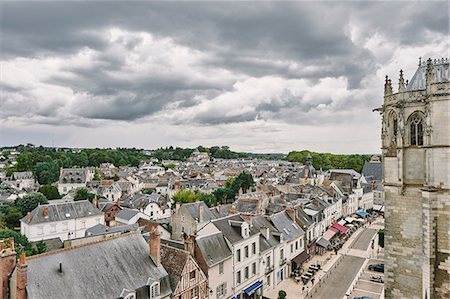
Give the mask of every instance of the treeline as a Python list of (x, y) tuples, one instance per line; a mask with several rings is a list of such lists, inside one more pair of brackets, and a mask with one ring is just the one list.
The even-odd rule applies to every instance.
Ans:
[[(253, 153), (237, 152), (233, 151), (227, 146), (218, 146), (206, 147), (200, 146), (196, 148), (201, 152), (207, 152), (212, 158), (223, 159), (253, 158), (266, 159), (264, 160), (284, 159), (286, 155), (282, 154), (257, 154)], [(184, 148), (176, 147), (176, 148), (172, 147), (161, 148), (154, 150), (152, 156), (160, 160), (177, 160), (184, 161), (194, 152), (195, 148)]]
[(370, 161), (372, 155), (360, 154), (349, 154), (351, 155), (340, 154), (320, 153), (304, 150), (302, 151), (293, 151), (289, 153), (287, 157), (288, 161), (305, 163), (307, 155), (311, 155), (313, 162), (313, 166), (317, 169), (321, 169), (326, 170), (339, 168), (343, 169), (353, 169), (357, 171), (357, 172), (361, 172), (366, 161)]
[(82, 150), (47, 148), (41, 146), (37, 147), (26, 145), (28, 146), (19, 146), (17, 149), (20, 153), (16, 160), (17, 164), (8, 169), (8, 175), (16, 171), (32, 171), (36, 177), (40, 184), (49, 184), (55, 182), (59, 179), (59, 171), (60, 167), (66, 168), (77, 167), (85, 167), (90, 166), (97, 167), (102, 163), (110, 162), (117, 166), (138, 166), (141, 160), (148, 159), (148, 156), (144, 155), (141, 150), (135, 149), (120, 148), (116, 149), (80, 149)]

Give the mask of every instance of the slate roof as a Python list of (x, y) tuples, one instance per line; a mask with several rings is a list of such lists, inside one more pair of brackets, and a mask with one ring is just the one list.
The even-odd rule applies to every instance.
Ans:
[(207, 205), (202, 201), (199, 201), (191, 203), (186, 203), (181, 206), (181, 208), (185, 208), (190, 215), (191, 215), (193, 219), (199, 219), (200, 214), (199, 216), (200, 208), (204, 209), (203, 210), (203, 222), (208, 221), (209, 221), (216, 218), (214, 214), (210, 211)]
[(123, 233), (127, 232), (136, 231), (138, 230), (139, 226), (137, 223), (130, 225), (126, 225), (110, 227), (100, 223), (92, 227), (87, 229), (85, 233), (85, 236), (92, 236), (108, 234), (117, 233)]
[(65, 168), (61, 170), (61, 174), (59, 178), (59, 182), (62, 183), (85, 183), (86, 181), (86, 174), (85, 169), (81, 168)]
[(232, 253), (222, 233), (218, 232), (211, 235), (204, 236), (196, 238), (196, 242), (208, 267), (211, 267), (231, 257)]
[(148, 194), (144, 194), (140, 193), (134, 195), (123, 198), (123, 203), (122, 205), (127, 207), (134, 208), (144, 208), (151, 203), (155, 203), (159, 205), (159, 206), (163, 208), (167, 208), (168, 207), (167, 202), (168, 204), (168, 201), (166, 197), (156, 193)]
[(252, 218), (253, 229), (261, 231), (264, 228), (269, 228), (269, 237), (266, 239), (261, 233), (259, 240), (260, 248), (260, 252), (265, 252), (265, 251), (278, 245), (279, 243), (278, 239), (274, 237), (273, 233), (275, 232), (275, 233), (279, 232), (265, 216), (259, 215), (261, 216), (256, 216)]
[[(439, 59), (437, 60), (433, 60), (432, 65), (433, 63), (432, 78), (432, 83), (441, 82), (448, 82), (450, 77), (449, 60), (447, 59), (443, 60)], [(420, 90), (426, 88), (426, 81), (427, 61), (422, 61), (406, 88), (408, 90)]]
[[(161, 295), (163, 297), (171, 293), (168, 272), (161, 266), (157, 267), (149, 256), (149, 246), (138, 233), (132, 233), (104, 241), (39, 256), (27, 257), (28, 271), (28, 278), (27, 293), (29, 299), (70, 298), (118, 298), (124, 289), (137, 290), (145, 286), (149, 280), (160, 281)], [(60, 261), (62, 265), (62, 273), (58, 272)]]
[[(54, 222), (57, 221), (63, 221), (67, 220), (93, 216), (98, 215), (104, 215), (101, 211), (93, 206), (94, 205), (87, 200), (80, 201), (68, 202), (40, 205), (33, 210), (30, 214), (30, 225), (34, 224)], [(47, 206), (48, 210), (48, 217), (44, 217), (44, 210)], [(27, 223), (27, 216), (25, 216), (19, 221)]]
[(128, 221), (129, 220), (139, 213), (139, 211), (137, 210), (127, 208), (123, 208), (121, 211), (116, 214), (116, 218), (118, 218), (123, 219)]
[[(230, 216), (222, 218), (216, 220), (212, 220), (212, 223), (222, 232), (224, 236), (229, 242), (233, 243), (237, 243), (243, 240), (242, 236), (241, 235), (240, 227), (232, 226), (229, 221), (238, 221), (242, 222), (246, 221), (238, 214), (235, 214)], [(250, 236), (251, 236), (256, 234), (260, 232), (254, 229), (250, 228)]]
[(300, 237), (306, 233), (288, 216), (288, 215), (286, 211), (284, 211), (273, 215), (269, 217), (274, 226), (279, 232), (283, 234), (283, 239), (286, 241), (290, 241)]
[(373, 181), (377, 182), (381, 182), (382, 180), (382, 163), (378, 162), (365, 162), (364, 166), (363, 167), (362, 173), (369, 183)]

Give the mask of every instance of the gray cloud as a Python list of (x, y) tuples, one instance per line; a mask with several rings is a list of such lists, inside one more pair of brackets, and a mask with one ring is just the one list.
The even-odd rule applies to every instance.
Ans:
[(4, 123), (50, 124), (54, 126), (107, 126), (109, 121), (131, 122), (140, 124), (153, 122), (193, 126), (245, 123), (257, 120), (274, 121), (297, 125), (357, 123), (366, 119), (362, 116), (381, 101), (382, 72), (392, 71), (404, 53), (445, 54), (442, 42), (448, 35), (448, 2), (347, 2), (236, 2), (230, 3), (174, 2), (8, 2), (2, 3), (1, 22), (2, 48), (0, 58), (5, 67), (4, 79), (1, 83), (0, 114)]

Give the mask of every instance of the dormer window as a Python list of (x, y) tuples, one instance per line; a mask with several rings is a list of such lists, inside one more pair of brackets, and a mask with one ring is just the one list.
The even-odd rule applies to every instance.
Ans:
[(150, 298), (158, 298), (160, 295), (160, 286), (159, 282), (154, 282), (150, 287)]

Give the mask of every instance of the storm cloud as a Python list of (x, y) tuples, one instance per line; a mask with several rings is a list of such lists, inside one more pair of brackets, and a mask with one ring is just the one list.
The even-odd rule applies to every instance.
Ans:
[[(171, 145), (186, 146), (224, 144), (238, 150), (287, 152), (298, 147), (339, 152), (378, 152), (379, 119), (370, 111), (381, 104), (383, 77), (387, 74), (395, 78), (402, 67), (407, 77), (412, 77), (419, 56), (436, 58), (448, 56), (449, 2), (377, 2), (361, 1), (329, 2), (101, 2), (2, 2), (1, 7), (1, 50), (2, 78), (0, 82), (0, 145), (22, 142), (49, 143), (43, 136), (58, 136), (59, 146), (134, 146), (151, 147)], [(350, 128), (363, 124), (366, 132), (356, 132)], [(111, 139), (123, 133), (123, 128), (127, 128), (127, 138)], [(142, 141), (142, 132), (152, 132), (152, 136)], [(86, 130), (83, 140), (75, 137)], [(334, 146), (325, 145), (328, 139)], [(317, 140), (319, 132), (324, 140)], [(295, 138), (291, 132), (300, 132)], [(36, 133), (37, 126), (43, 130)]]

